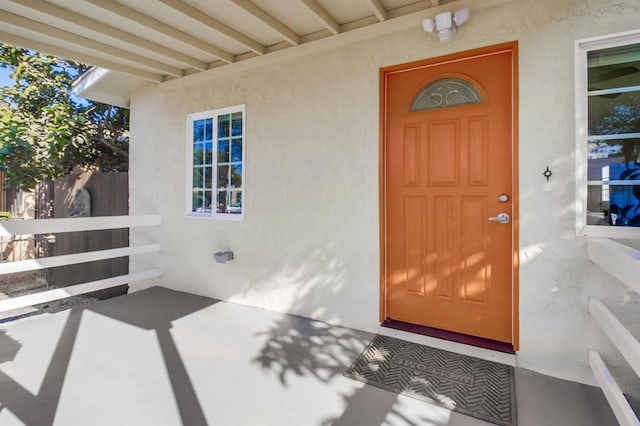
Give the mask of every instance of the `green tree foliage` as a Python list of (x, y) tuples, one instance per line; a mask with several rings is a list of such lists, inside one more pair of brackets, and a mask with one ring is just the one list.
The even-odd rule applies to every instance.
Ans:
[(12, 70), (11, 78), (16, 81), (12, 87), (0, 87), (0, 168), (5, 170), (8, 184), (16, 188), (33, 189), (38, 182), (48, 181), (67, 174), (76, 167), (101, 171), (126, 171), (128, 167), (128, 138), (129, 110), (79, 99), (72, 97), (72, 81), (87, 69), (87, 65), (77, 63), (6, 45), (0, 44), (0, 66)]

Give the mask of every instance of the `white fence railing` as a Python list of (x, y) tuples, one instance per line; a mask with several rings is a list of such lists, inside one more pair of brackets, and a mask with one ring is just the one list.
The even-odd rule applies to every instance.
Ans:
[[(588, 250), (590, 258), (596, 264), (633, 290), (640, 294), (640, 251), (611, 240), (603, 238), (590, 238), (588, 242)], [(599, 299), (592, 296), (589, 300), (589, 311), (605, 333), (640, 378), (640, 344), (624, 326), (604, 305)], [(599, 353), (595, 351), (589, 351), (589, 363), (595, 377), (615, 415), (619, 423), (624, 426), (640, 426), (640, 421), (634, 412), (607, 368)]]
[[(83, 218), (48, 219), (38, 220), (4, 221), (0, 222), (0, 237), (23, 235), (89, 231), (157, 226), (161, 225), (161, 217), (157, 215), (146, 215), (142, 216), (118, 216)], [(109, 278), (7, 299), (0, 301), (0, 312), (2, 312), (96, 291), (157, 277), (161, 276), (161, 270), (157, 268), (131, 274), (127, 274)], [(12, 273), (30, 271), (48, 268), (150, 253), (159, 253), (161, 249), (161, 244), (148, 244), (139, 246), (130, 246), (126, 247), (20, 261), (0, 263), (0, 275)]]

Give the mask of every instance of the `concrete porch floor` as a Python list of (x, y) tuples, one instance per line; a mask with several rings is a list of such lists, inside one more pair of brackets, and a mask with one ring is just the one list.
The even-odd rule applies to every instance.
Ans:
[[(27, 319), (6, 325), (0, 336), (0, 425), (282, 425), (286, 426), (319, 425), (483, 425), (487, 423), (408, 397), (398, 395), (343, 377), (343, 373), (372, 338), (371, 334), (325, 324), (320, 322), (155, 287), (129, 295), (54, 314)], [(527, 370), (516, 369), (517, 412), (519, 426), (617, 425), (600, 389), (539, 375)]]

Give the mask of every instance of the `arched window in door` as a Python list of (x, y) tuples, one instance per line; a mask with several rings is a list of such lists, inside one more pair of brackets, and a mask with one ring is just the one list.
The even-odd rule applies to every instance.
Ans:
[(482, 103), (482, 98), (476, 88), (470, 82), (457, 78), (444, 78), (431, 83), (422, 89), (413, 100), (410, 110), (412, 112), (434, 109), (439, 109), (456, 106)]

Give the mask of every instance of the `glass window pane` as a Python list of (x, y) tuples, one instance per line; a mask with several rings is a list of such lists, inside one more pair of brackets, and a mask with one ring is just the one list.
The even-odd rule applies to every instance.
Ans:
[(462, 79), (456, 78), (444, 78), (431, 83), (422, 89), (415, 97), (410, 108), (411, 112), (433, 109), (438, 109), (456, 106), (482, 103), (482, 99), (477, 89), (470, 83)]
[(199, 190), (194, 190), (193, 192), (192, 203), (192, 211), (195, 212), (202, 212), (203, 210), (204, 204), (204, 200), (203, 191)]
[(205, 139), (206, 141), (210, 141), (214, 138), (212, 137), (213, 123), (213, 119), (210, 118), (205, 120)]
[(603, 185), (588, 185), (587, 220), (587, 225), (610, 225), (609, 206), (609, 202), (603, 200), (603, 192), (606, 191), (608, 197), (608, 193), (610, 186), (606, 184), (606, 188), (603, 188)]
[(213, 168), (211, 167), (205, 167), (204, 170), (204, 187), (208, 189), (212, 188), (213, 184), (212, 183), (212, 172)]
[(224, 114), (226, 115), (222, 115), (218, 116), (218, 138), (222, 138), (229, 137), (230, 133), (231, 115), (229, 114)]
[(232, 136), (242, 136), (242, 112), (232, 113)]
[(205, 151), (204, 149), (204, 164), (212, 164), (213, 160), (212, 159), (212, 155), (213, 147), (212, 142), (208, 142), (204, 144)]
[(221, 191), (217, 193), (216, 213), (227, 213), (228, 196), (228, 192), (226, 191)]
[(242, 162), (243, 158), (242, 153), (242, 139), (234, 139), (231, 143), (231, 161), (234, 162)]
[(204, 211), (208, 213), (211, 213), (212, 209), (212, 191), (205, 191), (204, 194)]
[(194, 166), (201, 165), (203, 164), (204, 154), (204, 144), (200, 143), (195, 143), (193, 149), (193, 164)]
[(229, 162), (229, 142), (228, 138), (223, 140), (219, 140), (218, 143), (218, 162), (221, 163), (225, 163)]
[(242, 212), (242, 193), (239, 191), (234, 191), (230, 193), (230, 198), (228, 208), (228, 213), (235, 214), (241, 214)]
[(193, 169), (193, 188), (203, 188), (204, 186), (204, 182), (203, 177), (204, 179), (203, 168), (201, 167), (197, 167)]
[(219, 166), (218, 168), (217, 179), (217, 188), (220, 189), (224, 189), (228, 188), (229, 180), (229, 166), (225, 165), (226, 166)]
[(242, 186), (242, 166), (241, 164), (239, 165), (233, 165), (231, 166), (230, 187), (233, 188), (241, 188)]
[(609, 202), (611, 222), (615, 226), (640, 226), (640, 185), (609, 185)]
[(588, 181), (597, 181), (605, 179), (603, 171), (605, 170), (608, 175), (608, 180), (635, 180), (640, 173), (638, 166), (640, 162), (640, 139), (628, 139), (624, 140), (609, 140), (589, 142), (588, 147)]
[(629, 86), (640, 85), (640, 68), (637, 66), (640, 62), (640, 44), (633, 44), (601, 49), (589, 52), (587, 56), (588, 62), (588, 91), (608, 89)]
[(636, 227), (640, 227), (640, 185), (589, 185), (588, 190), (588, 198), (587, 225), (604, 225), (615, 226)]
[[(588, 99), (588, 113), (589, 135), (603, 135), (633, 133), (640, 133), (640, 91), (638, 92), (632, 92), (616, 94), (611, 94), (599, 96), (590, 96)], [(640, 71), (638, 74), (640, 80)]]
[(205, 120), (197, 120), (193, 122), (193, 141), (196, 142), (204, 141), (205, 137)]

